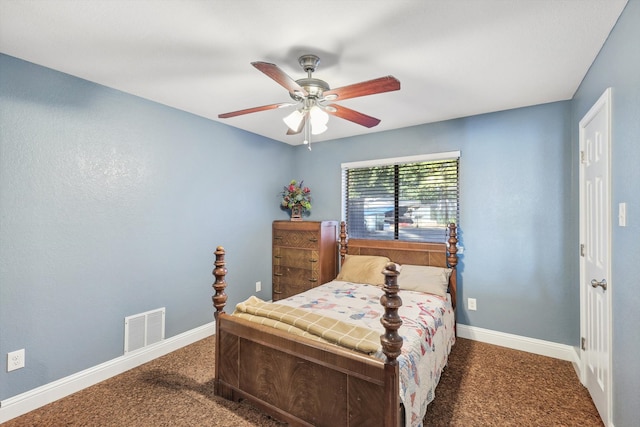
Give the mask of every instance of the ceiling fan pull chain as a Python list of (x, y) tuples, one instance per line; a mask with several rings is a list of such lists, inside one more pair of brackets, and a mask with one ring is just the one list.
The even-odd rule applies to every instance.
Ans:
[(310, 116), (308, 112), (307, 112), (305, 116), (305, 120), (304, 133), (305, 137), (303, 142), (308, 146), (309, 151), (311, 151), (311, 129)]

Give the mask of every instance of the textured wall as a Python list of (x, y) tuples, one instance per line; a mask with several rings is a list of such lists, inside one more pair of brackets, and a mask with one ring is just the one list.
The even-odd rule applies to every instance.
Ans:
[(293, 153), (289, 146), (3, 55), (0, 59), (0, 312), (0, 354), (26, 348), (26, 368), (8, 373), (0, 368), (0, 399), (6, 398), (123, 355), (124, 316), (166, 306), (166, 334), (167, 338), (212, 321), (213, 253), (217, 244), (229, 249), (229, 301), (234, 304), (254, 292), (256, 280), (264, 283), (262, 297), (270, 296), (270, 220), (284, 214), (278, 208), (277, 190), (291, 178), (279, 165), (289, 163)]

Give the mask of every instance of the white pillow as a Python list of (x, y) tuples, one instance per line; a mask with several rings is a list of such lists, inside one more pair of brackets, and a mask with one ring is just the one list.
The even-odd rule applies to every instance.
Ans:
[(400, 289), (412, 290), (437, 295), (445, 297), (448, 289), (449, 279), (453, 269), (447, 268), (404, 264), (398, 277), (398, 284)]

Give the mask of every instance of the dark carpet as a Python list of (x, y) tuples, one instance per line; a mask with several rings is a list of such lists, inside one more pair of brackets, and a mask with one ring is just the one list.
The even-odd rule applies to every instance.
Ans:
[[(568, 362), (459, 338), (453, 348), (448, 365), (436, 390), (436, 399), (430, 404), (424, 426), (603, 426), (586, 389), (580, 383), (572, 365)], [(247, 404), (230, 402), (213, 395), (214, 338), (210, 337), (7, 422), (2, 427), (35, 426), (126, 426), (136, 427), (159, 426), (281, 426), (281, 424)]]

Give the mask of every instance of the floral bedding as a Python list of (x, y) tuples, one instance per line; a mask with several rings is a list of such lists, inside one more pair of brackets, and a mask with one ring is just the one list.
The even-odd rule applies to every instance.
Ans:
[[(398, 312), (404, 323), (398, 331), (403, 339), (402, 354), (398, 357), (400, 377), (400, 396), (405, 408), (407, 426), (421, 426), (428, 404), (435, 398), (435, 390), (455, 339), (454, 326), (454, 314), (449, 298), (401, 289), (399, 294), (403, 302)], [(382, 334), (384, 329), (379, 321), (385, 309), (380, 305), (380, 298), (383, 293), (381, 287), (340, 281), (333, 281), (300, 294), (278, 301), (279, 304), (310, 310), (329, 317), (373, 329)], [(385, 361), (385, 356), (380, 349), (375, 356)]]

